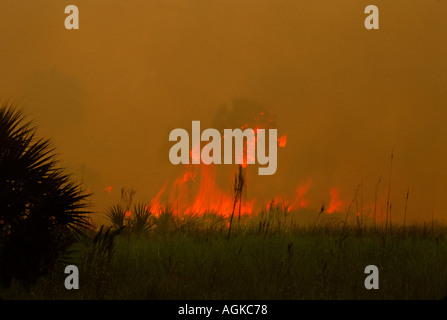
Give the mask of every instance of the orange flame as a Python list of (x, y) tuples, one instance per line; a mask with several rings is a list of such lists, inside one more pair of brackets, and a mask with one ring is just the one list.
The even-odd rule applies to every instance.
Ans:
[(277, 196), (270, 202), (266, 203), (266, 209), (268, 210), (272, 209), (272, 205), (279, 205), (284, 210), (288, 212), (296, 211), (308, 207), (310, 200), (306, 196), (311, 186), (311, 182), (310, 180), (305, 183), (298, 186), (295, 192), (294, 197), (290, 201), (285, 199), (285, 197), (281, 196)]
[[(213, 212), (225, 216), (229, 216), (232, 212), (234, 204), (234, 201), (232, 196), (224, 192), (217, 187), (215, 183), (215, 166), (209, 165), (202, 165), (200, 168), (200, 187), (196, 197), (192, 205), (184, 211), (188, 214), (196, 213), (200, 215), (206, 212)], [(253, 211), (253, 201), (245, 201), (243, 200), (241, 204), (241, 214), (246, 214), (251, 215)]]
[(305, 197), (310, 189), (311, 185), (311, 181), (310, 180), (305, 183), (306, 184), (300, 185), (298, 186), (296, 190), (294, 199), (290, 206), (289, 205), (288, 212), (295, 210), (306, 208), (309, 205), (310, 201)]
[(160, 198), (167, 186), (167, 184), (166, 182), (157, 194), (155, 198), (150, 201), (150, 203), (149, 207), (151, 208), (152, 212), (155, 216), (159, 216), (164, 210), (165, 208), (166, 207), (162, 205), (161, 202)]
[[(167, 206), (162, 204), (162, 198), (173, 207), (170, 209), (179, 216), (186, 214), (193, 214), (202, 215), (207, 212), (212, 212), (224, 216), (229, 216), (233, 211), (245, 215), (253, 215), (255, 200), (242, 200), (235, 205), (234, 197), (231, 192), (225, 192), (216, 185), (216, 167), (212, 164), (207, 166), (201, 162), (200, 151), (201, 146), (200, 142), (195, 142), (190, 153), (191, 162), (196, 164), (185, 165), (185, 170), (172, 184), (169, 192), (166, 192), (168, 186), (167, 181), (156, 195), (150, 202), (151, 211), (156, 215), (160, 215)], [(256, 152), (251, 153), (247, 150), (256, 150), (257, 137), (258, 129), (269, 129), (274, 124), (272, 114), (265, 114), (263, 111), (254, 116), (254, 121), (244, 123), (239, 127), (243, 130), (253, 127), (254, 135), (254, 139), (245, 139), (241, 156), (237, 155), (235, 160), (245, 169), (249, 163), (255, 163)], [(294, 207), (302, 208), (308, 205), (308, 201), (303, 198), (309, 187), (304, 187), (304, 189), (298, 189), (296, 198), (292, 203)], [(283, 135), (278, 140), (279, 147), (285, 147), (287, 136)], [(224, 134), (221, 138), (225, 138)]]
[[(184, 166), (185, 170), (174, 181), (170, 186), (167, 181), (149, 203), (149, 208), (156, 215), (160, 215), (167, 207), (168, 203), (171, 207), (171, 211), (175, 213), (180, 217), (185, 214), (195, 214), (200, 216), (210, 212), (227, 217), (233, 212), (252, 216), (255, 212), (255, 199), (243, 199), (235, 205), (234, 197), (231, 191), (224, 191), (216, 184), (216, 165), (204, 165), (200, 160), (200, 143), (195, 142), (190, 153), (191, 160), (200, 164), (190, 164)], [(312, 204), (308, 194), (312, 185), (311, 179), (298, 185), (293, 196), (286, 200), (286, 196), (277, 196), (265, 206), (268, 210), (272, 205), (276, 205), (281, 209), (292, 212), (307, 208)], [(254, 118), (254, 122), (247, 122), (238, 126), (243, 130), (253, 127), (254, 139), (245, 139), (242, 155), (237, 155), (243, 159), (236, 159), (243, 168), (256, 160), (249, 158), (254, 155), (247, 151), (257, 143), (257, 138), (258, 129), (270, 129), (274, 123), (269, 114), (260, 111)], [(330, 200), (325, 212), (329, 214), (341, 211), (345, 202), (340, 198), (340, 191), (337, 187), (329, 188)], [(283, 134), (277, 139), (279, 148), (284, 148), (287, 144), (287, 135)], [(370, 217), (374, 211), (365, 207), (356, 214), (369, 212)], [(379, 214), (379, 209), (377, 208), (376, 220), (380, 219)]]
[(331, 197), (328, 209), (327, 208), (327, 213), (332, 213), (340, 211), (343, 204), (343, 201), (339, 199), (339, 190), (335, 188), (331, 188), (329, 192)]
[(278, 146), (281, 147), (285, 147), (287, 142), (287, 135), (283, 135), (279, 138), (278, 139)]

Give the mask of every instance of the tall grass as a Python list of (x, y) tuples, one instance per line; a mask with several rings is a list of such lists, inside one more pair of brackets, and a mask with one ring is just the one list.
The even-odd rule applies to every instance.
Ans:
[[(192, 228), (188, 232), (160, 233), (155, 229), (144, 237), (119, 234), (113, 240), (113, 254), (107, 255), (108, 247), (100, 244), (108, 241), (82, 244), (76, 259), (81, 262), (89, 256), (88, 263), (79, 263), (81, 279), (80, 289), (68, 291), (63, 288), (62, 273), (54, 273), (42, 279), (27, 293), (14, 286), (4, 298), (15, 299), (245, 299), (441, 299), (447, 294), (447, 227), (435, 224), (433, 231), (430, 225), (423, 226), (409, 225), (405, 231), (396, 227), (386, 233), (368, 226), (359, 237), (356, 225), (347, 228), (341, 237), (340, 228), (325, 223), (318, 226), (296, 227), (292, 230), (279, 229), (272, 219), (268, 233), (259, 234), (252, 228), (235, 228), (229, 241), (226, 232), (206, 233), (203, 225)], [(365, 277), (364, 268), (371, 264), (377, 265), (380, 272), (380, 290), (366, 290), (363, 285)], [(108, 239), (102, 231), (102, 238)]]
[[(89, 238), (78, 242), (71, 261), (79, 267), (81, 281), (79, 290), (66, 290), (63, 285), (64, 275), (62, 270), (56, 270), (42, 279), (28, 291), (23, 291), (19, 284), (14, 284), (10, 290), (2, 295), (4, 299), (443, 299), (447, 294), (447, 227), (433, 220), (429, 223), (386, 226), (366, 220), (359, 224), (357, 219), (346, 219), (346, 213), (324, 214), (324, 204), (319, 212), (302, 210), (298, 212), (289, 212), (288, 207), (281, 203), (272, 203), (267, 210), (262, 211), (259, 215), (250, 217), (242, 215), (239, 222), (234, 225), (228, 240), (229, 219), (212, 212), (199, 215), (195, 213), (183, 216), (175, 215), (169, 206), (157, 214), (150, 213), (150, 209), (139, 205), (133, 207), (132, 213), (140, 217), (140, 225), (149, 227), (135, 227), (132, 216), (122, 229), (102, 228), (91, 234)], [(364, 286), (364, 268), (371, 263), (379, 268), (379, 290), (367, 290)]]

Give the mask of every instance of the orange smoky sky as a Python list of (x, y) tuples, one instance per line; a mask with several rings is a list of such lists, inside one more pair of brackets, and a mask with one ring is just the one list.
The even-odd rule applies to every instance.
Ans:
[[(79, 11), (79, 30), (66, 30), (64, 9), (70, 2), (48, 0), (30, 1), (2, 0), (0, 4), (0, 100), (20, 106), (39, 126), (39, 135), (53, 139), (63, 166), (92, 193), (92, 208), (100, 217), (105, 207), (119, 200), (121, 186), (134, 187), (137, 200), (146, 201), (155, 196), (167, 180), (176, 178), (182, 169), (169, 163), (169, 132), (176, 127), (191, 130), (191, 120), (200, 120), (203, 128), (211, 127), (218, 121), (220, 112), (227, 112), (236, 118), (243, 118), (252, 105), (263, 106), (273, 113), (278, 135), (287, 134), (287, 146), (278, 149), (278, 169), (274, 176), (259, 176), (248, 173), (247, 194), (267, 201), (278, 195), (293, 195), (299, 186), (311, 182), (309, 195), (317, 205), (329, 200), (331, 188), (336, 188), (338, 197), (351, 202), (356, 187), (362, 183), (364, 201), (373, 201), (375, 189), (380, 178), (379, 197), (386, 197), (389, 179), (391, 150), (394, 152), (391, 194), (393, 205), (393, 219), (400, 220), (403, 215), (406, 192), (410, 190), (407, 218), (416, 221), (447, 218), (445, 197), (447, 193), (447, 46), (446, 1), (424, 0), (373, 1), (380, 11), (380, 30), (366, 30), (364, 24), (366, 3), (358, 0), (258, 0), (244, 1), (240, 0), (76, 1)], [(230, 188), (231, 177), (221, 179), (222, 188)]]

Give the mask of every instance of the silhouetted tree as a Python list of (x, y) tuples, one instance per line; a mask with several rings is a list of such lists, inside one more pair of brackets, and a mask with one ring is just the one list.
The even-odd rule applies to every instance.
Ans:
[(0, 108), (0, 284), (4, 287), (8, 287), (13, 279), (17, 279), (27, 286), (33, 283), (39, 277), (52, 270), (57, 260), (72, 243), (75, 234), (90, 226), (86, 209), (86, 201), (87, 194), (83, 194), (79, 185), (71, 181), (71, 177), (64, 174), (62, 169), (58, 168), (53, 148), (48, 140), (37, 139), (35, 135), (36, 128), (29, 122), (25, 122), (23, 113), (3, 104)]

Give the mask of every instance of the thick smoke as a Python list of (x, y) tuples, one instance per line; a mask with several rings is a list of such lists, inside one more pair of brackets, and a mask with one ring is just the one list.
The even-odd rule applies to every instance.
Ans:
[[(147, 1), (120, 2), (111, 6), (104, 0), (92, 2), (80, 0), (77, 4), (80, 9), (80, 30), (65, 31), (63, 6), (53, 1), (26, 4), (15, 1), (2, 1), (0, 13), (0, 71), (0, 96), (2, 100), (18, 102), (40, 127), (43, 135), (53, 138), (60, 157), (68, 167), (95, 194), (91, 201), (98, 212), (119, 199), (122, 185), (137, 189), (136, 200), (147, 200), (154, 197), (166, 181), (174, 181), (183, 170), (169, 163), (169, 132), (175, 128), (190, 128), (191, 120), (200, 120), (204, 127), (236, 127), (266, 108), (274, 112), (274, 125), (280, 134), (287, 134), (287, 146), (278, 150), (278, 170), (272, 177), (260, 177), (248, 171), (246, 196), (268, 200), (278, 196), (289, 198), (299, 193), (297, 188), (311, 184), (306, 194), (309, 204), (318, 208), (322, 202), (330, 203), (332, 188), (347, 207), (358, 193), (358, 203), (374, 203), (375, 195), (384, 202), (390, 194), (394, 222), (402, 221), (408, 189), (408, 221), (418, 221), (447, 218), (444, 202), (447, 186), (446, 110), (447, 92), (447, 28), (443, 14), (447, 9), (447, 3), (442, 1), (397, 1), (376, 3), (380, 10), (380, 30), (371, 31), (364, 28), (364, 3), (352, 0), (334, 2), (261, 0), (255, 2), (227, 1), (223, 2)], [(231, 185), (231, 176), (218, 178), (222, 187)], [(391, 152), (394, 156), (390, 182)]]

